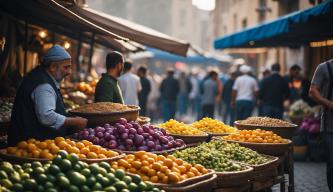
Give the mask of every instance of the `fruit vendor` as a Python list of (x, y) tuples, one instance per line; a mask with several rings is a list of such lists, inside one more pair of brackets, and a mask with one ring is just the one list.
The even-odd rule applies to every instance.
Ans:
[(106, 58), (106, 68), (107, 72), (103, 74), (102, 73), (102, 77), (99, 81), (96, 86), (95, 95), (95, 102), (108, 102), (119, 103), (124, 104), (123, 96), (122, 95), (117, 78), (120, 77), (124, 67), (124, 58), (122, 54), (116, 51), (112, 51), (114, 52), (109, 53)]
[(60, 83), (64, 78), (72, 73), (71, 64), (71, 57), (67, 51), (59, 45), (55, 45), (47, 51), (46, 55), (43, 58), (42, 64), (34, 69), (26, 76), (24, 78), (17, 92), (12, 112), (11, 121), (11, 127), (8, 131), (8, 145), (14, 145), (20, 141), (32, 138), (42, 140), (52, 138), (59, 136), (65, 136), (69, 131), (69, 127), (85, 128), (88, 120), (80, 117), (66, 117), (66, 113), (62, 96), (60, 90)]

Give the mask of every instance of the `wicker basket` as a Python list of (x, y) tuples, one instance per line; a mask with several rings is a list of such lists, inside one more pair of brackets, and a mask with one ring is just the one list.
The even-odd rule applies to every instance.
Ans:
[(216, 172), (217, 176), (217, 178), (214, 184), (214, 188), (230, 187), (242, 185), (248, 183), (253, 173), (253, 168), (248, 166), (243, 166), (245, 169), (241, 171), (225, 172)]
[(150, 124), (151, 120), (149, 117), (139, 116), (136, 121), (141, 125)]
[(278, 135), (284, 138), (288, 139), (292, 139), (292, 137), (295, 131), (298, 126), (299, 125), (293, 124), (289, 127), (272, 127), (256, 125), (250, 125), (242, 124), (238, 121), (235, 121), (235, 125), (238, 129), (243, 130), (249, 130), (260, 129), (270, 131), (272, 131)]
[[(178, 150), (181, 150), (186, 148), (188, 146), (184, 145), (181, 147), (180, 147), (172, 149), (161, 151), (152, 151), (149, 153), (160, 154), (170, 154)], [(112, 150), (122, 153), (129, 154), (133, 154), (137, 152), (138, 151), (126, 151), (114, 149), (112, 149)]]
[(130, 110), (118, 112), (95, 113), (91, 113), (87, 112), (86, 113), (82, 112), (79, 112), (69, 111), (69, 114), (73, 116), (79, 116), (88, 119), (88, 126), (94, 127), (103, 125), (107, 123), (111, 123), (116, 121), (120, 118), (124, 118), (128, 120), (129, 121), (133, 121), (137, 120), (139, 113), (140, 107), (132, 105), (128, 105), (129, 108), (131, 108)]
[(217, 178), (217, 176), (218, 175), (214, 174), (209, 178), (201, 181), (196, 182), (196, 183), (184, 186), (176, 187), (170, 187), (166, 186), (164, 187), (159, 187), (159, 188), (168, 192), (195, 192), (210, 191), (213, 189), (214, 183)]
[(204, 142), (208, 142), (210, 140), (210, 136), (208, 134), (204, 135), (197, 136), (185, 135), (170, 134), (168, 135), (172, 136), (177, 139), (182, 139), (186, 144), (190, 144)]
[(256, 143), (244, 142), (228, 140), (223, 139), (219, 138), (220, 139), (227, 142), (233, 143), (237, 143), (242, 146), (249, 148), (258, 152), (259, 153), (267, 155), (278, 156), (280, 156), (287, 152), (291, 144), (292, 146), (292, 141), (287, 139), (288, 143)]
[[(19, 157), (14, 155), (6, 154), (6, 149), (0, 149), (0, 159), (2, 159), (8, 161), (12, 163), (16, 163), (20, 164), (33, 162), (34, 161), (38, 161), (42, 163), (46, 163), (52, 160), (47, 159), (37, 158), (23, 157)], [(111, 158), (95, 159), (83, 159), (79, 158), (79, 161), (82, 161), (91, 164), (91, 163), (108, 162), (119, 160), (125, 156), (125, 154), (122, 154)]]

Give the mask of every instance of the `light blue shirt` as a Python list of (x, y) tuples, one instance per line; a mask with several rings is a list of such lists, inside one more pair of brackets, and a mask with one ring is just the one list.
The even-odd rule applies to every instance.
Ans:
[(206, 80), (203, 85), (203, 92), (202, 99), (201, 103), (204, 105), (209, 104), (215, 104), (215, 99), (217, 95), (218, 92), (217, 87), (218, 89), (217, 85), (216, 81), (215, 81), (210, 78)]
[[(31, 98), (34, 103), (35, 111), (39, 122), (44, 126), (46, 126), (54, 129), (58, 129), (64, 124), (66, 117), (62, 115), (55, 112), (56, 106), (57, 95), (53, 88), (50, 84), (41, 84), (35, 88), (31, 95)], [(56, 85), (58, 89), (60, 88), (59, 83), (50, 75), (51, 79), (52, 78)]]

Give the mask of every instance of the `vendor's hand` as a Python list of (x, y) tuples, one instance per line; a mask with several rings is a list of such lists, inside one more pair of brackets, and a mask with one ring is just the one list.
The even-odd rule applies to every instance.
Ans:
[(79, 128), (77, 129), (82, 129), (86, 128), (88, 120), (84, 118), (80, 117), (75, 117), (74, 119), (75, 123), (75, 127)]

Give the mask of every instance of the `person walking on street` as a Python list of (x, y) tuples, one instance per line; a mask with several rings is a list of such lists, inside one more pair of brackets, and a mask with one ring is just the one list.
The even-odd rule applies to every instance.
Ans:
[(186, 116), (188, 106), (189, 94), (190, 93), (192, 89), (192, 85), (190, 81), (187, 77), (185, 73), (186, 72), (181, 72), (179, 79), (179, 88), (178, 101), (178, 105), (179, 115), (181, 119), (185, 114)]
[(111, 102), (124, 104), (124, 102), (118, 82), (118, 77), (120, 76), (124, 66), (124, 59), (122, 54), (118, 52), (115, 51), (110, 53), (106, 56), (106, 68), (107, 72), (103, 74), (102, 73), (102, 77), (98, 82), (96, 86), (95, 93), (95, 102)]
[(302, 79), (300, 74), (301, 70), (301, 68), (299, 65), (295, 64), (292, 66), (291, 66), (289, 70), (289, 73), (286, 77), (285, 75), (285, 79), (287, 82), (290, 90), (289, 101), (292, 103), (300, 99), (301, 98), (302, 86)]
[(167, 77), (162, 81), (160, 88), (161, 95), (162, 113), (163, 118), (164, 122), (169, 120), (175, 118), (177, 96), (179, 92), (179, 85), (178, 81), (174, 78), (174, 72), (172, 69), (168, 69), (167, 73)]
[(128, 61), (126, 61), (124, 65), (124, 74), (119, 77), (119, 85), (124, 99), (124, 103), (127, 105), (139, 105), (138, 95), (142, 88), (140, 80), (140, 78), (136, 75), (131, 72), (132, 67), (132, 63)]
[(224, 109), (223, 114), (223, 121), (226, 122), (229, 118), (229, 125), (233, 125), (235, 118), (235, 108), (231, 106), (232, 90), (236, 77), (236, 72), (232, 72), (230, 75), (230, 78), (226, 81), (222, 94), (222, 104)]
[(201, 105), (202, 103), (202, 117), (207, 117), (214, 118), (215, 106), (214, 108), (218, 95), (218, 75), (216, 71), (212, 71), (209, 73), (209, 77), (208, 79), (204, 81), (202, 89), (203, 89), (202, 100)]
[(85, 128), (87, 123), (87, 119), (79, 117), (67, 117), (62, 95), (60, 91), (60, 82), (67, 76), (71, 75), (72, 72), (71, 57), (65, 49), (58, 45), (51, 47), (44, 56), (42, 64), (34, 69), (26, 76), (24, 78), (17, 92), (11, 115), (11, 127), (8, 131), (8, 143), (11, 147), (21, 141), (33, 138), (40, 140), (51, 139), (60, 136), (64, 137), (70, 134), (74, 131), (69, 128), (74, 127), (81, 129)]
[(146, 78), (147, 72), (147, 68), (143, 66), (139, 67), (139, 68), (137, 73), (140, 79), (140, 84), (141, 82), (142, 89), (139, 93), (139, 105), (141, 109), (140, 111), (140, 115), (145, 116), (146, 116), (147, 112), (147, 107), (146, 109), (148, 96), (151, 90), (151, 84), (147, 77)]
[(276, 64), (272, 65), (271, 69), (272, 73), (271, 75), (263, 79), (260, 85), (259, 94), (259, 101), (262, 106), (262, 115), (265, 116), (273, 118), (282, 119), (283, 117), (283, 110), (284, 112), (283, 104), (285, 100), (289, 97), (289, 88), (287, 83), (283, 77), (279, 74), (280, 70), (280, 66), (277, 62)]
[(253, 110), (255, 106), (256, 100), (258, 93), (259, 89), (258, 86), (256, 79), (249, 75), (251, 71), (251, 67), (250, 67), (246, 65), (242, 65), (240, 68), (241, 76), (237, 77), (233, 86), (232, 98), (231, 105), (236, 107), (236, 119), (239, 120), (243, 120), (250, 116), (251, 116)]
[(324, 63), (318, 65), (314, 74), (311, 84), (309, 92), (309, 96), (318, 103), (322, 105), (321, 130), (324, 134), (326, 142), (327, 158), (327, 180), (328, 186), (330, 191), (333, 192), (333, 59)]

